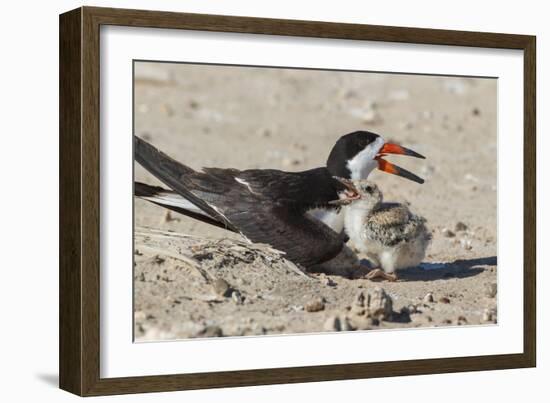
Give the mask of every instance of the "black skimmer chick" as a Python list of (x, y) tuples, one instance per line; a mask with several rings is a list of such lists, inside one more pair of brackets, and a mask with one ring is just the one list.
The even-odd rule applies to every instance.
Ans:
[(406, 205), (395, 203), (383, 203), (383, 196), (377, 185), (367, 180), (352, 181), (345, 179), (341, 179), (342, 183), (355, 186), (355, 195), (349, 192), (341, 195), (342, 199), (333, 203), (344, 205), (345, 231), (359, 251), (366, 254), (369, 259), (377, 268), (369, 272), (367, 278), (372, 279), (381, 277), (391, 281), (397, 280), (396, 270), (416, 266), (422, 262), (427, 248), (431, 239), (431, 235), (425, 225), (425, 219), (412, 213)]
[(136, 183), (135, 194), (165, 207), (239, 233), (253, 242), (266, 243), (284, 252), (289, 260), (306, 267), (320, 264), (337, 256), (344, 247), (346, 236), (342, 233), (338, 233), (306, 213), (310, 209), (318, 207), (331, 207), (329, 202), (338, 198), (338, 194), (352, 192), (347, 185), (335, 179), (326, 168), (318, 168), (300, 172), (286, 172), (268, 169), (257, 169), (245, 170), (214, 168), (203, 168), (201, 173), (176, 161), (138, 137), (135, 137), (135, 160), (175, 192), (147, 185)]

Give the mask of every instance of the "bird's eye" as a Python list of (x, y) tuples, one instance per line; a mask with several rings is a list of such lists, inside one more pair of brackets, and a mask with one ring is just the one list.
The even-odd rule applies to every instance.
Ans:
[(364, 187), (364, 191), (368, 193), (372, 193), (373, 189), (371, 186), (368, 185)]

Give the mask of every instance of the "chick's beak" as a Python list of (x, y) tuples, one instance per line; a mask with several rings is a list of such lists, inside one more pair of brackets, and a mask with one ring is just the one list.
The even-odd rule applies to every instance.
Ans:
[(344, 205), (348, 204), (354, 200), (361, 198), (359, 192), (352, 180), (344, 178), (334, 176), (333, 178), (342, 184), (344, 187), (343, 191), (339, 193), (339, 200), (334, 200), (329, 202), (329, 204), (336, 205)]

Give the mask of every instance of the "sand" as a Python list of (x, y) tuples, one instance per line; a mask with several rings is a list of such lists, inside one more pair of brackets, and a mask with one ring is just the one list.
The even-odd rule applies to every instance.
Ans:
[[(380, 172), (370, 175), (383, 191), (385, 200), (407, 203), (412, 211), (425, 217), (434, 238), (422, 266), (400, 271), (398, 282), (374, 282), (366, 279), (320, 274), (304, 275), (280, 255), (262, 247), (250, 250), (235, 234), (183, 217), (141, 200), (135, 200), (135, 264), (134, 271), (135, 337), (137, 341), (201, 337), (382, 329), (389, 328), (495, 324), (497, 320), (496, 141), (496, 80), (470, 78), (187, 65), (139, 62), (135, 69), (135, 133), (196, 170), (204, 166), (244, 168), (270, 168), (297, 171), (324, 165), (332, 144), (343, 134), (357, 130), (371, 130), (427, 156), (426, 160), (391, 156), (391, 160), (427, 179), (423, 186)], [(381, 288), (393, 305), (383, 311), (360, 300), (379, 301)], [(136, 163), (135, 179), (156, 185), (160, 183)]]

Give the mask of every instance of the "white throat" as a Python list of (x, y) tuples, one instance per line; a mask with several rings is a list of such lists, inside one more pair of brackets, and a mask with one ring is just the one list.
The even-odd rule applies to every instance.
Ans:
[(345, 225), (345, 230), (347, 234), (351, 240), (356, 246), (361, 245), (365, 242), (362, 241), (362, 236), (366, 218), (369, 212), (368, 210), (362, 208), (358, 208), (352, 204), (343, 208), (343, 212), (345, 217), (344, 221)]
[(347, 167), (350, 172), (351, 179), (353, 180), (366, 179), (369, 175), (378, 165), (377, 161), (374, 159), (375, 157), (383, 146), (385, 142), (382, 137), (378, 137), (376, 140), (360, 152), (352, 159), (347, 163)]

